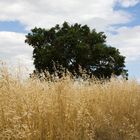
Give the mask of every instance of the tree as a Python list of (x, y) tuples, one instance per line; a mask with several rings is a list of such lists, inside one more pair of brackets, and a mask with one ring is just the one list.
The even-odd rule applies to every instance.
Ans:
[(126, 77), (128, 76), (127, 71), (126, 69), (125, 71), (125, 57), (121, 55), (120, 54), (119, 50), (113, 47), (106, 45), (106, 35), (102, 32), (97, 33), (95, 29), (91, 30), (90, 29), (87, 25), (82, 26), (82, 25), (77, 23), (73, 25), (70, 25), (66, 22), (64, 22), (62, 26), (58, 25), (47, 30), (48, 29), (36, 28), (32, 29), (31, 32), (26, 35), (26, 39), (25, 42), (32, 46), (34, 48), (33, 53), (34, 63), (36, 71), (40, 73), (45, 71), (47, 70), (51, 74), (55, 74), (57, 73), (59, 77), (61, 77), (63, 72), (65, 72), (66, 69), (73, 74), (73, 75), (78, 77), (83, 75), (82, 74), (81, 69), (86, 70), (86, 74), (100, 78), (110, 78), (112, 74), (118, 76), (122, 74)]

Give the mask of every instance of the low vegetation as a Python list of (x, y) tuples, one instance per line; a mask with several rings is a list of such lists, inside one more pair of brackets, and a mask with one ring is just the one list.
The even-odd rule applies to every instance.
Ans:
[(118, 79), (112, 78), (110, 82), (105, 82), (101, 84), (98, 80), (94, 80), (86, 82), (74, 81), (68, 75), (62, 79), (60, 79), (56, 82), (40, 81), (39, 79), (35, 78), (23, 80), (18, 76), (13, 76), (9, 74), (7, 70), (1, 69), (0, 76), (0, 140), (140, 140), (140, 89), (138, 83), (134, 80), (128, 80)]

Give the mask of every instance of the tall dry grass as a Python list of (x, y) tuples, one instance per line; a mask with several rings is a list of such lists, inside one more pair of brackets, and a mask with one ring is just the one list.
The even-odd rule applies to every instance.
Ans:
[(140, 90), (139, 86), (135, 80), (131, 80), (129, 81), (112, 79), (111, 82), (107, 82), (103, 84), (98, 83), (93, 81), (89, 84), (85, 82), (76, 83), (68, 77), (66, 77), (56, 82), (41, 82), (37, 79), (33, 79), (23, 80), (18, 76), (14, 76), (10, 75), (6, 69), (1, 69), (0, 76), (0, 140), (140, 140)]

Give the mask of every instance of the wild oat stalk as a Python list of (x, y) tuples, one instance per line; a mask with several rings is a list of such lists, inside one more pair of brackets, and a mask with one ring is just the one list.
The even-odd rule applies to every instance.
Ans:
[(87, 82), (75, 82), (68, 76), (56, 82), (41, 81), (37, 78), (25, 80), (23, 82), (19, 82), (19, 78), (10, 75), (6, 69), (2, 69), (0, 75), (0, 140), (140, 140), (140, 89), (138, 83), (134, 80), (129, 81), (113, 79), (109, 82), (103, 83), (93, 81), (89, 83)]

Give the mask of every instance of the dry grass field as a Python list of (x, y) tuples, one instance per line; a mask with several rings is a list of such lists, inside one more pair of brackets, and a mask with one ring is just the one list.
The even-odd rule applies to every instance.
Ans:
[(0, 76), (0, 140), (140, 140), (140, 89), (138, 83), (134, 80), (129, 80), (127, 81), (119, 79), (113, 79), (109, 82), (102, 84), (93, 81), (89, 83), (83, 82), (76, 83), (68, 77), (66, 77), (56, 82), (41, 82), (37, 79), (33, 79), (23, 80), (18, 76), (13, 76), (8, 73), (6, 69), (1, 69)]

